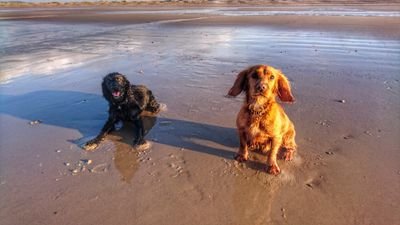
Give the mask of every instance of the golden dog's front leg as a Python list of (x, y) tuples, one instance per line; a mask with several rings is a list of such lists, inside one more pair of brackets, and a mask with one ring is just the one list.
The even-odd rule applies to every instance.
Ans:
[(296, 133), (295, 132), (294, 126), (291, 122), (288, 130), (283, 137), (283, 141), (282, 146), (284, 147), (284, 151), (283, 152), (282, 157), (285, 161), (289, 161), (293, 160), (296, 150), (297, 144), (296, 146), (295, 137)]
[(245, 131), (241, 130), (239, 130), (240, 145), (238, 153), (236, 154), (234, 158), (239, 162), (243, 162), (248, 160), (248, 155), (249, 155), (248, 151), (247, 140), (247, 135)]
[(277, 163), (277, 155), (280, 147), (282, 143), (282, 137), (278, 136), (280, 137), (274, 137), (272, 138), (271, 149), (268, 160), (268, 173), (275, 175), (277, 175), (280, 173), (280, 169)]

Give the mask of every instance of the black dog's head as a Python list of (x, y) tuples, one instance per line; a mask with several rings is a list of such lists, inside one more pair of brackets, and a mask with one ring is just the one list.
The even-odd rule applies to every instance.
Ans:
[(119, 73), (115, 72), (109, 74), (103, 78), (102, 87), (103, 95), (108, 101), (113, 102), (119, 102), (123, 100), (125, 98), (130, 87), (130, 84), (127, 78), (123, 75)]

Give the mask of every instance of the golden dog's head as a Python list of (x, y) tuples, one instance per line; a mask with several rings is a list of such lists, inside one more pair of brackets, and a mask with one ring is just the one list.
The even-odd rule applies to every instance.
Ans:
[(239, 95), (242, 91), (246, 92), (247, 101), (250, 101), (250, 99), (263, 98), (268, 99), (275, 98), (275, 95), (279, 97), (281, 101), (286, 102), (294, 102), (294, 98), (291, 92), (290, 84), (287, 78), (281, 71), (274, 68), (270, 66), (264, 65), (255, 65), (239, 73), (231, 89), (229, 90), (228, 95), (233, 96)]

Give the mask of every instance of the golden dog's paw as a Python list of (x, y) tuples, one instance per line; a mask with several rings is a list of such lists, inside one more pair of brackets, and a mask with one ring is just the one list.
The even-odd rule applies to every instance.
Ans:
[(238, 154), (234, 156), (234, 159), (239, 162), (244, 162), (248, 160), (248, 156), (242, 155), (243, 154)]
[(285, 149), (282, 155), (282, 159), (286, 161), (292, 161), (294, 157), (295, 154), (295, 150), (293, 149)]
[(98, 146), (98, 144), (94, 142), (88, 141), (90, 142), (88, 142), (82, 146), (83, 149), (87, 151), (94, 151)]
[(276, 175), (280, 174), (281, 171), (278, 165), (277, 164), (273, 164), (269, 166), (267, 172), (272, 175)]
[(258, 150), (259, 149), (259, 145), (257, 144), (250, 144), (249, 146), (248, 144), (248, 149), (254, 151)]

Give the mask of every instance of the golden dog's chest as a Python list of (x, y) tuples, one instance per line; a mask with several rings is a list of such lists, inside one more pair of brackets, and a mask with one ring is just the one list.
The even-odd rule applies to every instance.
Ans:
[(248, 133), (247, 131), (248, 138), (250, 141), (251, 142), (260, 142), (260, 144), (268, 141), (268, 140), (271, 136), (265, 126), (263, 126), (263, 121), (259, 121), (259, 120), (257, 121), (253, 121), (248, 128)]
[(256, 151), (260, 151), (265, 152), (269, 150), (270, 148), (271, 141), (271, 137), (265, 130), (260, 127), (260, 124), (252, 124), (248, 127), (247, 138), (247, 145), (249, 149), (249, 150)]

